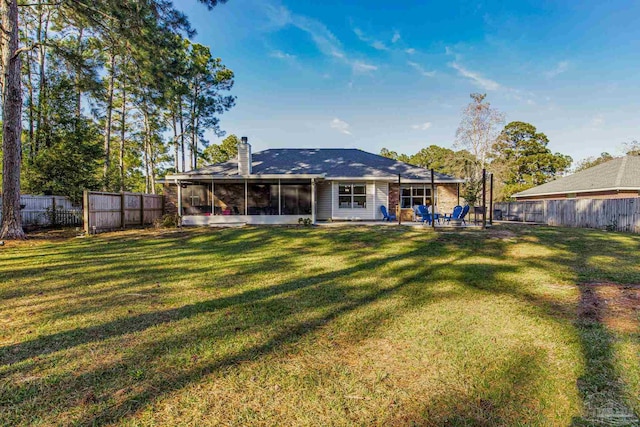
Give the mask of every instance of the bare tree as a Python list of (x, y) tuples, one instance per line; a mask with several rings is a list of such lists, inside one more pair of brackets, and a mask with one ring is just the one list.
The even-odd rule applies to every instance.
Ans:
[(473, 93), (469, 96), (473, 99), (464, 110), (461, 122), (456, 132), (456, 136), (455, 147), (459, 149), (465, 149), (472, 153), (477, 160), (474, 178), (478, 178), (482, 169), (486, 167), (488, 154), (490, 153), (491, 149), (500, 133), (500, 128), (505, 120), (505, 115), (497, 110), (491, 107), (489, 102), (485, 102), (486, 94)]

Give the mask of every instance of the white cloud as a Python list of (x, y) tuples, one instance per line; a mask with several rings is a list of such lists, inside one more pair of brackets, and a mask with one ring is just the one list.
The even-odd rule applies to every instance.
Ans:
[(374, 49), (381, 50), (385, 50), (389, 49), (387, 47), (383, 42), (379, 41), (376, 40), (371, 43), (371, 45)]
[(407, 48), (409, 49), (405, 49), (405, 53), (408, 53), (406, 54), (412, 55), (416, 53), (416, 49), (412, 48)]
[(569, 61), (561, 61), (552, 69), (546, 72), (545, 74), (547, 78), (552, 78), (567, 71), (569, 67)]
[(377, 70), (378, 68), (377, 66), (360, 61), (355, 61), (351, 64), (353, 72), (357, 74), (366, 74)]
[(425, 77), (431, 77), (435, 76), (436, 72), (434, 71), (428, 71), (424, 69), (421, 65), (415, 62), (409, 61), (408, 60), (407, 64), (415, 69), (422, 75)]
[(370, 38), (359, 28), (354, 28), (353, 30), (357, 37), (362, 41), (368, 44), (372, 47), (377, 50), (389, 50), (389, 49), (384, 42)]
[(270, 53), (269, 56), (273, 58), (284, 60), (295, 60), (297, 56), (290, 54), (286, 53), (279, 50), (275, 50)]
[(491, 91), (500, 89), (501, 85), (493, 80), (486, 78), (482, 76), (478, 73), (467, 69), (462, 66), (456, 62), (449, 63), (449, 66), (457, 70), (461, 76), (469, 79), (475, 84), (485, 90)]
[(341, 133), (348, 135), (352, 135), (351, 131), (350, 130), (350, 125), (346, 122), (338, 118), (334, 118), (330, 123), (330, 128), (334, 129), (340, 132)]
[(391, 41), (391, 42), (395, 44), (396, 43), (401, 39), (401, 37), (400, 33), (396, 30), (393, 35)]
[(307, 33), (320, 52), (328, 57), (337, 59), (352, 68), (353, 72), (366, 73), (377, 70), (375, 65), (368, 64), (361, 60), (357, 60), (353, 58), (345, 52), (340, 41), (324, 24), (317, 20), (290, 12), (286, 7), (282, 6), (277, 7), (272, 5), (267, 5), (266, 10), (272, 26), (276, 28), (283, 28), (287, 26), (292, 26)]
[(413, 125), (411, 127), (416, 130), (425, 130), (429, 129), (432, 125), (432, 123), (430, 122), (425, 122), (425, 123)]

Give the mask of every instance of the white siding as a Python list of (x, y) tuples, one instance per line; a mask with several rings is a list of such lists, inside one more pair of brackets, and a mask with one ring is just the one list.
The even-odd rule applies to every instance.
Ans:
[[(374, 182), (366, 182), (366, 199), (367, 207), (364, 209), (355, 208), (357, 209), (350, 208), (352, 209), (339, 208), (339, 184), (343, 183), (346, 184), (352, 184), (361, 183), (363, 182), (351, 181), (333, 181), (332, 186), (333, 214), (332, 218), (339, 220), (371, 220), (376, 219), (377, 215), (374, 212), (372, 208), (378, 202), (374, 202), (375, 187)], [(375, 209), (379, 209), (379, 205), (378, 207)]]
[(325, 182), (318, 182), (316, 186), (317, 196), (317, 220), (327, 220), (331, 218), (332, 200), (331, 201), (332, 193), (332, 187), (331, 182)]
[(381, 220), (383, 217), (380, 208), (381, 205), (384, 205), (389, 210), (388, 201), (388, 183), (384, 182), (375, 182), (375, 218)]

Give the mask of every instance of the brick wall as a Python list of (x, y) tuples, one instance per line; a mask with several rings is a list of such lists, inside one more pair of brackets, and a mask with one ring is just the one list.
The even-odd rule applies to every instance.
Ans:
[(437, 209), (439, 213), (452, 213), (455, 206), (458, 205), (458, 195), (457, 184), (441, 184), (437, 186), (437, 190), (438, 204)]
[(387, 206), (388, 212), (393, 215), (396, 214), (396, 210), (398, 206), (399, 191), (399, 187), (397, 183), (389, 183), (389, 192), (388, 196), (389, 202), (389, 206)]
[(163, 186), (164, 213), (167, 214), (174, 215), (178, 213), (178, 187), (174, 184), (164, 183)]

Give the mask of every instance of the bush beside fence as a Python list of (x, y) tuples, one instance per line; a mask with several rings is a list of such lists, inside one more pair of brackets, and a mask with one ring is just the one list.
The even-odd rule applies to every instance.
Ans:
[(640, 198), (625, 198), (621, 199), (572, 199), (494, 203), (494, 209), (501, 212), (502, 219), (513, 221), (543, 223), (548, 225), (584, 228), (594, 228), (618, 231), (640, 233)]

